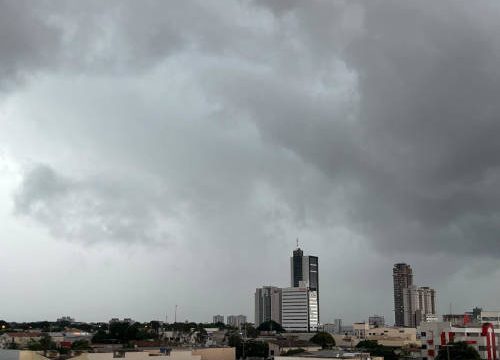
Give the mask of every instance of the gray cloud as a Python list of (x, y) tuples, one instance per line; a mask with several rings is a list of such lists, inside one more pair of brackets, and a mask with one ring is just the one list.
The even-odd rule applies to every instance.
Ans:
[(37, 165), (27, 172), (15, 199), (15, 209), (17, 214), (31, 217), (42, 223), (46, 224), (55, 237), (69, 241), (83, 241), (87, 243), (105, 242), (109, 241), (128, 244), (136, 242), (167, 245), (171, 236), (161, 222), (168, 220), (168, 212), (163, 210), (161, 220), (158, 215), (156, 207), (156, 199), (148, 198), (153, 192), (141, 194), (141, 189), (131, 178), (125, 183), (117, 179), (101, 178), (97, 180), (92, 179), (76, 180), (66, 178), (47, 165)]
[[(0, 60), (0, 84), (25, 79), (24, 92), (11, 91), (12, 101), (6, 101), (7, 132), (0, 136), (19, 163), (42, 163), (23, 174), (14, 203), (17, 212), (48, 227), (54, 238), (89, 244), (163, 244), (168, 251), (189, 253), (199, 279), (200, 286), (211, 280), (206, 268), (228, 283), (235, 279), (223, 269), (236, 268), (250, 283), (234, 285), (240, 304), (248, 302), (246, 291), (264, 281), (287, 282), (287, 255), (298, 234), (312, 251), (320, 252), (329, 275), (339, 274), (365, 249), (373, 249), (359, 273), (346, 274), (343, 280), (353, 294), (378, 281), (373, 269), (390, 271), (390, 262), (406, 258), (426, 268), (420, 272), (430, 277), (444, 263), (448, 268), (434, 277), (444, 287), (466, 255), (477, 261), (500, 254), (496, 238), (500, 213), (498, 141), (500, 109), (495, 98), (500, 89), (498, 5), (482, 1), (473, 7), (466, 2), (333, 1), (219, 2), (184, 1), (173, 6), (158, 2), (81, 2), (1, 3), (1, 13), (21, 17), (17, 23), (0, 21), (7, 35), (0, 38), (0, 46), (14, 49)], [(326, 290), (323, 296), (339, 308), (351, 305)], [(471, 279), (484, 268), (476, 265), (463, 272)], [(267, 271), (255, 271), (255, 262), (270, 264)], [(371, 305), (360, 300), (352, 316)], [(377, 289), (379, 296), (390, 289), (390, 282)], [(220, 260), (221, 270), (214, 266), (212, 258)]]

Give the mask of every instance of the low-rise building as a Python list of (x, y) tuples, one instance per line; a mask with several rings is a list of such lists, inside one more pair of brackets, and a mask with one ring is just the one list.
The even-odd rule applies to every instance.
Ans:
[(34, 341), (38, 341), (42, 338), (42, 334), (39, 332), (8, 332), (10, 333), (5, 333), (0, 336), (0, 347), (4, 349), (14, 347), (21, 349), (26, 348), (30, 342)]
[[(164, 352), (160, 350), (132, 351), (127, 351), (122, 349), (106, 352), (87, 353), (77, 354), (70, 358), (72, 360), (111, 360), (115, 359), (144, 360), (156, 359), (161, 360), (235, 360), (235, 348), (225, 347), (220, 347), (216, 348), (184, 349), (175, 349), (170, 351)], [(0, 360), (46, 360), (47, 358), (34, 351), (0, 350)]]
[(380, 327), (381, 326), (385, 326), (385, 320), (384, 316), (380, 315), (371, 315), (373, 316), (369, 316), (369, 320), (368, 322), (370, 326)]
[(482, 360), (493, 360), (498, 359), (500, 355), (496, 344), (500, 344), (500, 335), (491, 323), (486, 323), (476, 326), (454, 326), (449, 323), (439, 322), (430, 322), (428, 323), (422, 323), (417, 329), (418, 334), (422, 343), (421, 350), (422, 359), (429, 360), (433, 360), (437, 356), (440, 349), (445, 348), (450, 342), (465, 342), (476, 349), (479, 353)]
[(301, 340), (292, 338), (285, 338), (283, 339), (276, 339), (267, 341), (269, 348), (269, 357), (273, 357), (286, 354), (288, 351), (302, 349), (306, 351), (317, 351), (321, 349), (321, 346), (318, 345), (305, 340)]
[(380, 345), (394, 347), (407, 347), (413, 345), (420, 346), (420, 341), (421, 340), (417, 339), (416, 328), (394, 327), (371, 327), (365, 335), (366, 340), (370, 340), (375, 341)]
[(314, 351), (301, 353), (291, 356), (275, 356), (274, 359), (277, 360), (301, 360), (324, 359), (338, 359), (361, 360), (383, 360), (383, 357), (372, 356), (366, 352), (349, 352), (337, 350), (320, 350), (318, 351)]

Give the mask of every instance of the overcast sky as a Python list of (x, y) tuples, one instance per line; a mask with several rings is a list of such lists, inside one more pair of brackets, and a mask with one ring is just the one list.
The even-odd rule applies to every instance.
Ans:
[(64, 314), (83, 321), (107, 320), (113, 317), (131, 317), (137, 320), (173, 319), (175, 303), (179, 305), (178, 320), (210, 321), (214, 314), (245, 314), (253, 321), (253, 293), (261, 285), (289, 286), (290, 257), (297, 237), (306, 254), (319, 255), (321, 322), (330, 322), (339, 317), (346, 322), (364, 320), (371, 314), (382, 314), (393, 323), (392, 265), (403, 261), (413, 266), (416, 283), (436, 288), (439, 312), (463, 312), (477, 305), (499, 310), (500, 148), (500, 5), (494, 1), (328, 1), (124, 1), (120, 0), (58, 1), (0, 0), (0, 253), (1, 275), (0, 320), (53, 320)]

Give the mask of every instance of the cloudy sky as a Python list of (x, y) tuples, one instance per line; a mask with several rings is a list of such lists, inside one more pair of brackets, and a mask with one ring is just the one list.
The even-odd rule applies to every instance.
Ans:
[(403, 261), (413, 265), (416, 283), (437, 288), (439, 311), (463, 312), (476, 305), (499, 310), (500, 146), (500, 5), (493, 1), (378, 1), (131, 1), (18, 1), (0, 0), (0, 251), (1, 277), (0, 318), (13, 321), (49, 319), (66, 314), (85, 321), (107, 320), (112, 317), (173, 320), (175, 303), (179, 305), (178, 320), (210, 321), (213, 314), (247, 314), (253, 321), (253, 294), (257, 286), (289, 284), (289, 258), (297, 237), (306, 253), (320, 256), (321, 322), (340, 317), (346, 322), (362, 320), (377, 312), (393, 323), (392, 264)]

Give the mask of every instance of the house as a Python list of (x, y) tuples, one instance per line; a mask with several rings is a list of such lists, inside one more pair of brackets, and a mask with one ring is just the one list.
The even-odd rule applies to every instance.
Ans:
[(42, 334), (39, 332), (8, 332), (10, 333), (5, 333), (0, 336), (0, 347), (5, 349), (11, 347), (13, 344), (17, 348), (26, 348), (30, 342), (34, 341), (38, 341), (42, 338)]
[(269, 357), (273, 357), (284, 354), (291, 350), (302, 349), (306, 351), (317, 351), (321, 349), (321, 346), (315, 344), (308, 341), (295, 339), (291, 338), (281, 338), (279, 339), (275, 339), (267, 341), (269, 348)]

